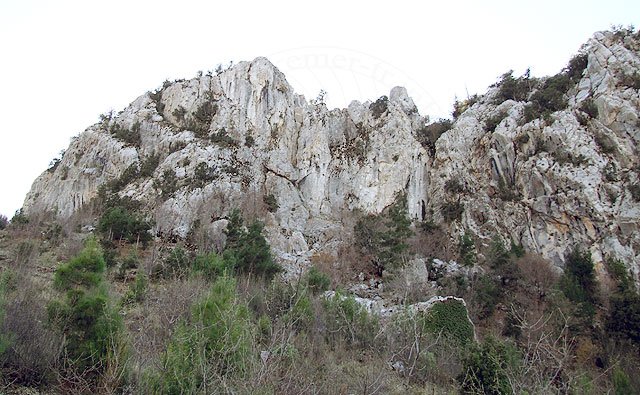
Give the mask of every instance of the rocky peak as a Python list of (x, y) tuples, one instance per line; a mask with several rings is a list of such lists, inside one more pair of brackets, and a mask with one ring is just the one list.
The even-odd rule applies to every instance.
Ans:
[[(609, 257), (624, 260), (637, 274), (640, 255), (638, 220), (640, 216), (640, 165), (636, 148), (640, 135), (638, 120), (640, 103), (638, 35), (600, 32), (585, 45), (583, 58), (574, 58), (567, 71), (546, 79), (512, 78), (516, 87), (529, 87), (514, 97), (504, 87), (513, 81), (505, 79), (482, 96), (465, 101), (464, 110), (450, 126), (428, 125), (403, 87), (393, 88), (387, 97), (364, 103), (354, 101), (345, 109), (328, 110), (324, 104), (296, 95), (283, 74), (264, 57), (188, 80), (166, 82), (161, 89), (142, 95), (121, 112), (107, 116), (74, 139), (58, 166), (44, 172), (35, 182), (24, 203), (25, 212), (53, 211), (61, 220), (71, 217), (96, 196), (100, 186), (117, 186), (115, 193), (141, 201), (146, 213), (155, 220), (155, 234), (183, 237), (196, 230), (220, 241), (228, 212), (237, 206), (264, 220), (269, 239), (280, 260), (293, 272), (307, 265), (311, 256), (324, 251), (334, 256), (346, 232), (351, 232), (345, 212), (379, 213), (391, 205), (401, 193), (406, 196), (408, 213), (413, 220), (438, 222), (455, 241), (467, 229), (482, 241), (499, 234), (562, 265), (566, 252), (578, 244), (590, 249), (597, 263)], [(267, 206), (265, 196), (276, 200)]]

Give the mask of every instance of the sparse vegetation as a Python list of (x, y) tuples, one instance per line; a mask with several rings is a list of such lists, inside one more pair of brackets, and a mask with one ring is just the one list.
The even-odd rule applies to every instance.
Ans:
[(446, 119), (442, 119), (424, 126), (423, 128), (417, 131), (416, 139), (420, 142), (425, 149), (433, 156), (435, 155), (435, 144), (437, 140), (442, 134), (451, 129), (453, 124), (450, 120)]
[(456, 220), (460, 220), (464, 211), (464, 205), (458, 200), (454, 200), (456, 201), (450, 200), (452, 201), (446, 201), (441, 207), (441, 212), (446, 222), (452, 222)]
[(208, 136), (211, 123), (218, 110), (218, 106), (215, 100), (209, 95), (205, 100), (193, 113), (191, 119), (188, 120), (186, 127), (194, 132), (195, 136), (199, 138), (205, 138)]
[(223, 128), (219, 132), (213, 133), (210, 137), (211, 142), (215, 144), (219, 145), (223, 147), (233, 147), (237, 146), (237, 142), (230, 136), (228, 134)]
[(475, 94), (465, 100), (460, 101), (456, 98), (454, 102), (454, 108), (452, 114), (453, 118), (456, 119), (469, 108), (473, 106), (480, 99), (478, 95)]
[(200, 162), (195, 168), (193, 177), (191, 180), (191, 185), (196, 188), (201, 188), (217, 178), (215, 168), (211, 167), (205, 162)]
[(524, 114), (524, 122), (527, 123), (537, 118), (541, 117), (548, 120), (553, 112), (564, 110), (567, 106), (567, 101), (565, 96), (569, 89), (575, 85), (580, 80), (587, 65), (587, 58), (586, 54), (581, 53), (572, 58), (566, 68), (560, 73), (546, 79), (542, 85), (531, 95), (529, 104), (525, 107)]
[(632, 197), (634, 201), (639, 202), (640, 202), (640, 182), (635, 182), (628, 187)]
[(638, 90), (640, 90), (640, 73), (636, 71), (632, 74), (622, 74), (622, 75), (619, 79), (619, 84), (623, 86)]
[(460, 178), (456, 177), (452, 177), (445, 182), (444, 189), (447, 192), (453, 194), (459, 194), (464, 193), (465, 189), (460, 180)]
[(590, 98), (583, 101), (580, 106), (580, 111), (584, 112), (586, 114), (591, 118), (594, 119), (598, 117), (598, 110), (597, 106), (593, 100), (593, 99)]
[(160, 156), (161, 155), (157, 154), (150, 155), (141, 162), (139, 172), (139, 176), (147, 178), (152, 177), (160, 162)]
[(167, 169), (162, 173), (162, 177), (159, 179), (157, 178), (153, 180), (153, 187), (157, 190), (159, 190), (162, 198), (167, 199), (171, 197), (179, 188), (178, 181), (174, 170)]
[(382, 96), (375, 102), (370, 104), (369, 108), (372, 113), (373, 117), (376, 119), (380, 118), (387, 110), (388, 108), (388, 97), (386, 96)]
[(490, 133), (494, 132), (496, 128), (508, 115), (509, 114), (505, 111), (501, 111), (485, 120), (485, 130)]
[(113, 121), (109, 127), (109, 131), (112, 136), (119, 140), (123, 141), (127, 145), (135, 147), (140, 147), (141, 142), (140, 127), (139, 123), (134, 124), (130, 130), (126, 128), (117, 122)]
[(17, 210), (16, 211), (11, 220), (11, 224), (18, 225), (24, 225), (29, 223), (29, 219), (26, 214), (25, 215), (22, 208), (21, 208)]
[(401, 195), (396, 198), (396, 202), (391, 206), (387, 213), (381, 216), (370, 215), (360, 218), (355, 227), (354, 232), (356, 236), (356, 243), (370, 258), (374, 267), (380, 272), (385, 269), (390, 270), (396, 269), (402, 266), (406, 259), (405, 254), (408, 248), (407, 239), (413, 234), (410, 228), (411, 221), (408, 219), (406, 204), (406, 195)]
[(263, 195), (263, 201), (267, 207), (267, 210), (272, 213), (277, 211), (279, 207), (276, 197), (273, 194)]
[(498, 92), (495, 98), (495, 103), (499, 104), (507, 100), (521, 101), (525, 101), (528, 99), (531, 92), (538, 82), (536, 78), (531, 78), (529, 70), (522, 76), (517, 78), (513, 78), (513, 71), (511, 70), (501, 76), (500, 81), (493, 86), (499, 87)]

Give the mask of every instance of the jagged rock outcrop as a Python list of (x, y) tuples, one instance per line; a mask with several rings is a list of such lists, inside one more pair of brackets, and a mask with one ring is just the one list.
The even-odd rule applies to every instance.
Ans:
[[(125, 174), (130, 166), (139, 169), (156, 158), (159, 164), (150, 173), (123, 180), (119, 193), (140, 200), (155, 221), (155, 233), (184, 237), (196, 227), (214, 238), (221, 235), (230, 209), (240, 206), (265, 220), (269, 240), (278, 257), (293, 270), (305, 265), (313, 253), (324, 250), (334, 254), (344, 235), (347, 212), (379, 213), (392, 204), (400, 192), (406, 194), (409, 215), (416, 220), (433, 220), (444, 225), (455, 241), (466, 228), (484, 241), (497, 233), (562, 265), (564, 254), (578, 244), (590, 249), (597, 263), (610, 256), (625, 261), (637, 276), (640, 259), (640, 187), (638, 154), (640, 99), (638, 86), (629, 86), (640, 70), (639, 37), (605, 32), (596, 34), (585, 47), (588, 61), (585, 71), (564, 95), (569, 106), (548, 116), (525, 120), (529, 99), (498, 101), (499, 87), (492, 88), (458, 116), (451, 129), (440, 135), (431, 149), (419, 141), (427, 119), (422, 117), (404, 88), (394, 88), (388, 96), (371, 103), (352, 102), (347, 109), (328, 110), (324, 104), (295, 94), (283, 75), (264, 57), (189, 80), (166, 83), (160, 91), (142, 95), (120, 113), (93, 125), (74, 140), (59, 163), (36, 180), (24, 203), (24, 212), (54, 211), (59, 218), (68, 218), (97, 195), (98, 187)], [(589, 118), (582, 109), (587, 102), (595, 104), (598, 113)], [(278, 207), (267, 212), (263, 197), (272, 195)], [(460, 215), (445, 218), (446, 205), (453, 205)], [(498, 120), (495, 130), (486, 130), (489, 119)]]

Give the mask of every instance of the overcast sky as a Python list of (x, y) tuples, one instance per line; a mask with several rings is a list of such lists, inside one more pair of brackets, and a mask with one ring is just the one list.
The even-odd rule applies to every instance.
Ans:
[(192, 78), (199, 71), (213, 70), (218, 65), (266, 56), (284, 73), (296, 91), (312, 99), (324, 88), (329, 107), (344, 107), (352, 100), (374, 100), (396, 86), (405, 86), (423, 114), (435, 118), (449, 116), (454, 98), (482, 92), (504, 72), (512, 68), (519, 75), (530, 66), (533, 76), (556, 74), (595, 31), (608, 29), (612, 25), (640, 25), (640, 1), (439, 1), (284, 1), (119, 1), (58, 1), (0, 0), (0, 137), (0, 212), (10, 218), (20, 206), (33, 181), (60, 151), (68, 146), (70, 139), (98, 120), (99, 115), (113, 109), (118, 111), (146, 91), (156, 89), (165, 79)]

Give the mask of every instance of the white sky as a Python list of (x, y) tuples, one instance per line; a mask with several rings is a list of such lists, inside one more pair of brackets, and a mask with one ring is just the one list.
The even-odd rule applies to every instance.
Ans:
[(72, 138), (97, 121), (100, 114), (113, 109), (119, 111), (145, 91), (156, 89), (165, 79), (193, 78), (198, 70), (214, 70), (216, 65), (267, 56), (286, 76), (296, 91), (311, 99), (322, 89), (328, 92), (326, 100), (330, 107), (344, 107), (352, 100), (374, 100), (397, 85), (405, 86), (423, 114), (435, 118), (449, 116), (455, 96), (465, 98), (468, 94), (481, 93), (504, 72), (513, 68), (518, 75), (530, 67), (534, 76), (555, 74), (595, 31), (607, 29), (612, 25), (640, 25), (640, 2), (619, 0), (579, 1), (404, 1), (237, 1), (153, 0), (70, 1), (0, 0), (0, 212), (10, 218), (20, 206), (33, 181)]

